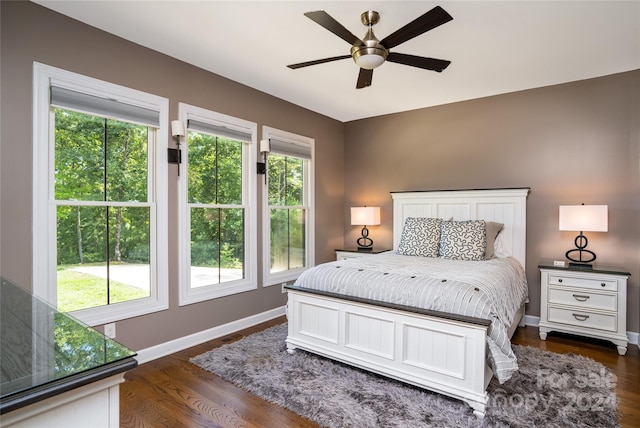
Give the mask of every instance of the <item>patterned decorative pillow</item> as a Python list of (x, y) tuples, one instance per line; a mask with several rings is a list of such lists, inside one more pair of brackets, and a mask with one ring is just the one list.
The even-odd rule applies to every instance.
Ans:
[(405, 221), (400, 242), (398, 247), (397, 254), (412, 256), (433, 257), (438, 257), (439, 253), (439, 245), (440, 241), (442, 220), (438, 218), (407, 217)]
[(484, 220), (472, 220), (470, 221), (460, 221), (442, 222), (439, 255), (445, 259), (476, 261), (485, 259), (486, 241), (486, 225)]

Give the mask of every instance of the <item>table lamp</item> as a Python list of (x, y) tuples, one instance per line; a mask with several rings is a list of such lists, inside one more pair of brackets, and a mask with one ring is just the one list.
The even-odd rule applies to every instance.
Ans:
[(592, 251), (586, 249), (588, 241), (583, 232), (608, 232), (608, 205), (583, 205), (559, 206), (559, 231), (579, 231), (579, 235), (575, 239), (576, 248), (567, 251), (565, 255), (567, 259), (575, 263), (569, 263), (569, 266), (586, 269), (593, 269), (591, 262), (596, 261), (596, 254)]
[(365, 206), (363, 207), (351, 207), (351, 225), (355, 225), (362, 226), (361, 237), (357, 239), (358, 250), (363, 251), (371, 250), (373, 246), (373, 240), (368, 237), (369, 232), (366, 226), (379, 225), (380, 223), (380, 207), (369, 207)]

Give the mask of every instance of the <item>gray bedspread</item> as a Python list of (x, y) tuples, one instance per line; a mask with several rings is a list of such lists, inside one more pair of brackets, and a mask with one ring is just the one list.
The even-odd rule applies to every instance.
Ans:
[(383, 253), (322, 264), (304, 272), (296, 282), (297, 286), (379, 301), (486, 319), (491, 321), (487, 339), (488, 356), (489, 364), (500, 383), (506, 382), (518, 368), (516, 357), (511, 348), (508, 328), (513, 323), (516, 312), (529, 299), (525, 272), (520, 263), (512, 258), (502, 258), (483, 261), (462, 261), (399, 255), (394, 252)]

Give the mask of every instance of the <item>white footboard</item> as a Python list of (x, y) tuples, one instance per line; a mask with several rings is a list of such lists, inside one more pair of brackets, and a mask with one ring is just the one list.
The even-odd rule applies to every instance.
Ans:
[(478, 416), (483, 417), (488, 397), (486, 389), (493, 374), (486, 362), (486, 336), (490, 321), (461, 317), (451, 317), (443, 318), (432, 312), (394, 305), (382, 305), (361, 299), (346, 298), (291, 286), (288, 290), (288, 336), (286, 340), (289, 353), (299, 348), (467, 402)]

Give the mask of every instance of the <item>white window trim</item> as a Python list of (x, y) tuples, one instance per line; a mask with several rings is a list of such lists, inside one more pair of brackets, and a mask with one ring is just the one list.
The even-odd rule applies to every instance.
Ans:
[(33, 182), (32, 290), (35, 295), (56, 306), (56, 239), (50, 232), (56, 230), (56, 208), (52, 183), (53, 177), (54, 147), (50, 142), (53, 137), (50, 123), (49, 88), (51, 84), (80, 92), (108, 98), (159, 111), (160, 126), (156, 133), (155, 145), (149, 147), (155, 160), (154, 171), (150, 171), (150, 189), (151, 215), (156, 215), (156, 229), (151, 231), (150, 250), (155, 253), (151, 267), (151, 297), (71, 312), (77, 318), (89, 325), (98, 325), (168, 309), (168, 273), (167, 162), (168, 120), (168, 99), (46, 65), (34, 61), (33, 74)]
[(184, 103), (179, 103), (179, 118), (182, 122), (188, 135), (187, 123), (189, 119), (240, 130), (252, 135), (252, 143), (242, 143), (248, 146), (243, 148), (243, 171), (247, 171), (248, 176), (243, 185), (243, 205), (247, 211), (244, 234), (245, 244), (245, 256), (244, 265), (245, 277), (241, 280), (194, 288), (190, 287), (191, 250), (190, 245), (190, 221), (189, 208), (187, 203), (188, 189), (188, 147), (187, 134), (182, 140), (182, 173), (179, 178), (178, 205), (179, 239), (178, 247), (179, 251), (179, 305), (182, 306), (221, 297), (257, 289), (257, 221), (256, 162), (257, 123), (252, 122)]
[(282, 141), (309, 147), (311, 151), (311, 159), (308, 164), (309, 168), (305, 169), (307, 188), (305, 192), (306, 203), (309, 208), (308, 218), (306, 224), (306, 239), (305, 243), (306, 259), (306, 267), (273, 273), (270, 272), (270, 220), (268, 198), (268, 185), (263, 185), (262, 192), (262, 198), (263, 202), (262, 211), (263, 273), (263, 286), (267, 287), (295, 281), (301, 273), (315, 265), (315, 198), (314, 194), (315, 184), (315, 139), (266, 126), (262, 126), (262, 139), (268, 139), (273, 138)]

